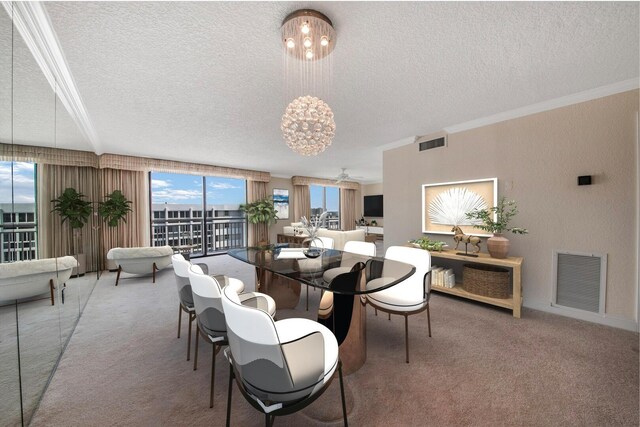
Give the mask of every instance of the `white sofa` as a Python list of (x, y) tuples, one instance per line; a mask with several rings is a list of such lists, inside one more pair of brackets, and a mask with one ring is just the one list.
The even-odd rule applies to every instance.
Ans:
[[(347, 231), (333, 230), (321, 228), (318, 231), (318, 237), (331, 237), (334, 241), (334, 249), (343, 250), (344, 246), (347, 241), (365, 241), (365, 230), (353, 230)], [(297, 228), (303, 231), (303, 234), (307, 234), (301, 223), (292, 223), (292, 225), (283, 227), (283, 233), (287, 235), (294, 235), (294, 229)]]
[(51, 300), (51, 304), (54, 305), (54, 290), (58, 284), (64, 283), (70, 278), (73, 268), (77, 266), (77, 262), (75, 258), (71, 256), (5, 263), (0, 264), (0, 301), (9, 301), (37, 296), (49, 292)]
[(117, 286), (119, 281), (121, 271), (133, 274), (143, 274), (152, 273), (153, 277), (153, 283), (155, 283), (155, 272), (171, 265), (171, 257), (173, 254), (173, 249), (169, 246), (163, 246), (159, 247), (146, 247), (124, 248), (114, 248), (110, 250), (107, 255), (107, 259), (113, 260), (118, 267), (118, 269), (115, 286)]

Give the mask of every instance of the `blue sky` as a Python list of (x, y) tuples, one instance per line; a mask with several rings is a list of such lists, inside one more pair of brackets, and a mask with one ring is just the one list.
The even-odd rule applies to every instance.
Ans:
[[(152, 172), (151, 177), (152, 203), (202, 204), (202, 177), (195, 175), (190, 175), (167, 173), (160, 173)], [(215, 177), (207, 177), (206, 182), (207, 205), (218, 204), (238, 204), (246, 202), (246, 185), (244, 180), (239, 179)]]
[(322, 207), (323, 197), (323, 188), (326, 188), (326, 205), (325, 209), (329, 211), (339, 211), (339, 188), (335, 187), (310, 186), (311, 208), (317, 208)]
[(13, 181), (13, 193), (15, 203), (35, 203), (35, 199), (34, 164), (23, 162), (13, 162), (13, 180), (12, 179), (11, 162), (5, 161), (0, 161), (0, 203), (11, 203), (12, 193), (12, 181)]

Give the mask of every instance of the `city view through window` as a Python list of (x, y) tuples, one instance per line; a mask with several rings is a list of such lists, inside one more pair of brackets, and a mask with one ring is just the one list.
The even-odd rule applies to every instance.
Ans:
[(340, 229), (340, 218), (339, 214), (340, 210), (340, 205), (339, 188), (335, 187), (327, 187), (310, 185), (311, 216), (312, 220), (321, 215), (324, 210), (328, 212), (325, 222), (325, 227), (331, 229)]
[(37, 229), (35, 197), (35, 167), (34, 163), (0, 161), (0, 262), (6, 262), (24, 260), (37, 259)]
[(205, 177), (193, 175), (151, 172), (151, 208), (152, 246), (168, 245), (195, 256), (206, 255), (246, 245), (247, 226), (244, 215), (239, 209), (239, 205), (246, 202), (246, 181), (240, 179), (216, 177)]

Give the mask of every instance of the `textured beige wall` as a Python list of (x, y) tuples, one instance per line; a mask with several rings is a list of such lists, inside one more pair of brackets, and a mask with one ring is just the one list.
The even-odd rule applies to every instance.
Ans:
[[(359, 213), (357, 214), (357, 218), (360, 218), (364, 211), (364, 196), (371, 195), (383, 195), (383, 183), (376, 183), (374, 184), (367, 184), (361, 186), (362, 196), (360, 197), (361, 205)], [(384, 226), (384, 218), (367, 218), (368, 220), (375, 219), (379, 226)]]
[[(509, 234), (512, 245), (511, 254), (525, 257), (523, 269), (524, 305), (533, 306), (548, 305), (552, 297), (553, 250), (608, 254), (606, 307), (607, 316), (633, 321), (637, 302), (635, 276), (636, 268), (636, 185), (636, 118), (640, 93), (636, 90), (449, 135), (447, 147), (420, 152), (415, 144), (384, 152), (383, 181), (385, 204), (385, 246), (400, 244), (421, 235), (421, 184), (498, 177), (499, 196), (517, 200), (520, 212), (512, 224), (528, 228), (531, 233), (524, 236)], [(578, 175), (593, 175), (593, 186), (577, 186)], [(452, 243), (451, 236), (433, 235), (437, 238)], [(482, 248), (486, 252), (484, 238)]]

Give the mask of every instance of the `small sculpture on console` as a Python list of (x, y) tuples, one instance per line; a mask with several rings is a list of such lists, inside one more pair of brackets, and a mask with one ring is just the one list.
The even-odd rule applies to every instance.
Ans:
[(481, 241), (480, 237), (469, 235), (464, 234), (460, 227), (456, 225), (450, 230), (455, 233), (453, 238), (456, 243), (455, 250), (457, 250), (460, 242), (467, 244), (472, 244), (475, 248), (473, 252), (478, 254), (480, 251), (480, 245)]

